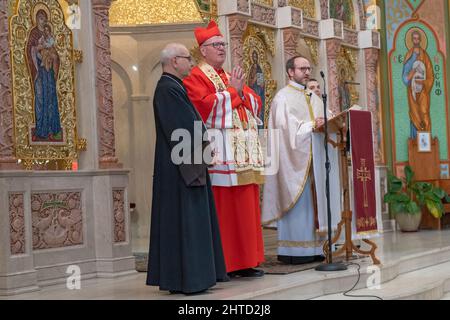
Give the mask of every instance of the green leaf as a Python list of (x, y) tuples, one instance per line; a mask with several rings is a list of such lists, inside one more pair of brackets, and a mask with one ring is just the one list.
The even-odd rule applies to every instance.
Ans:
[(425, 196), (426, 200), (429, 200), (435, 202), (441, 202), (441, 198), (437, 196), (432, 192), (431, 191), (426, 193), (425, 192)]
[(425, 201), (426, 205), (431, 214), (436, 218), (438, 218), (442, 217), (442, 210), (439, 206), (439, 205), (432, 201), (428, 200)]
[(420, 205), (423, 205), (425, 200), (425, 195), (423, 194), (418, 194), (417, 197), (417, 199)]
[(445, 201), (446, 203), (450, 203), (450, 197), (447, 193), (445, 196)]
[(418, 206), (416, 202), (412, 201), (410, 202), (406, 205), (407, 212), (408, 211), (410, 213), (418, 213), (420, 211), (420, 207)]
[(388, 175), (388, 192), (390, 192), (394, 193), (399, 192), (402, 188), (402, 181), (390, 173)]
[(384, 203), (390, 203), (396, 200), (395, 199), (396, 194), (394, 193), (387, 193), (385, 194), (383, 199)]
[(404, 203), (397, 202), (393, 202), (395, 203), (392, 203), (391, 209), (393, 213), (406, 212), (406, 208)]
[(440, 188), (434, 188), (433, 191), (434, 194), (440, 199), (444, 198), (446, 194), (444, 190)]
[(409, 165), (405, 167), (404, 172), (405, 172), (406, 184), (409, 185), (411, 184), (414, 174), (410, 166)]
[(410, 201), (410, 198), (404, 193), (398, 193), (400, 194), (392, 193), (385, 194), (384, 201), (386, 203), (391, 203), (391, 204), (399, 202), (400, 203), (406, 203)]
[(425, 182), (416, 182), (415, 184), (414, 182), (413, 190), (420, 193), (424, 193), (432, 191), (433, 187), (433, 185), (429, 183)]

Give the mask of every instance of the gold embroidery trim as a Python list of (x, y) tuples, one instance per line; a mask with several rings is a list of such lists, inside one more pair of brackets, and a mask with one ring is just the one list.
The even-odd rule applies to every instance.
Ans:
[(291, 247), (310, 248), (321, 247), (324, 245), (325, 241), (293, 241), (282, 240), (278, 241), (278, 246), (281, 247)]
[(358, 228), (372, 227), (376, 226), (377, 223), (376, 218), (372, 217), (362, 217), (357, 219), (357, 224)]
[(214, 68), (208, 64), (204, 62), (203, 62), (198, 65), (200, 69), (208, 78), (214, 85), (216, 89), (216, 91), (221, 92), (225, 90), (226, 90), (226, 86), (221, 78)]
[(312, 106), (310, 101), (310, 97), (304, 93), (306, 93), (306, 90), (302, 89), (300, 89), (290, 84), (288, 86), (294, 89), (295, 90), (300, 92), (304, 94), (305, 96), (306, 101), (308, 106), (308, 109), (311, 121), (313, 122), (313, 125), (315, 125), (315, 118)]

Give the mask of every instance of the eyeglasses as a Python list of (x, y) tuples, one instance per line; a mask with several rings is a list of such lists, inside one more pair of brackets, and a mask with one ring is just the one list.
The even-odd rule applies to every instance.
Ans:
[(301, 72), (306, 73), (308, 70), (311, 74), (312, 71), (312, 68), (310, 67), (296, 67), (297, 70), (298, 68)]
[(214, 43), (207, 44), (203, 44), (203, 46), (211, 46), (215, 48), (216, 49), (220, 48), (221, 47), (226, 48), (228, 44), (229, 43), (223, 42), (212, 42)]
[(176, 56), (176, 58), (183, 58), (188, 59), (189, 62), (192, 62), (192, 56)]

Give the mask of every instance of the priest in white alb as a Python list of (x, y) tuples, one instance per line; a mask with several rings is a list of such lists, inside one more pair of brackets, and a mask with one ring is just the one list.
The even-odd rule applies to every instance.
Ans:
[[(325, 191), (325, 176), (324, 135), (319, 133), (313, 133), (313, 129), (322, 125), (324, 121), (323, 115), (324, 110), (322, 100), (306, 88), (306, 84), (310, 77), (311, 67), (308, 60), (300, 56), (296, 56), (287, 61), (286, 70), (290, 80), (287, 86), (281, 89), (276, 95), (272, 103), (268, 122), (269, 136), (267, 164), (271, 169), (266, 171), (266, 182), (264, 188), (262, 221), (265, 226), (276, 226), (278, 231), (278, 260), (290, 264), (300, 264), (323, 260), (323, 248), (327, 227), (327, 215)], [(335, 229), (340, 217), (341, 207), (339, 187), (339, 159), (337, 151), (330, 146), (329, 154), (331, 166), (330, 177), (330, 196), (332, 219), (332, 228)], [(327, 111), (327, 116), (331, 118), (331, 113)]]

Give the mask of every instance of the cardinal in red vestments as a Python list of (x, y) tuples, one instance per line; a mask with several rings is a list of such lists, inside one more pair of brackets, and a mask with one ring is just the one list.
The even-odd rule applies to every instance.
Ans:
[(259, 186), (264, 181), (263, 176), (264, 165), (261, 146), (257, 131), (261, 121), (257, 116), (262, 107), (260, 97), (245, 84), (245, 75), (241, 67), (235, 66), (231, 74), (226, 73), (222, 67), (226, 58), (227, 44), (216, 23), (212, 20), (206, 28), (196, 28), (194, 32), (199, 46), (202, 60), (183, 81), (190, 99), (206, 124), (210, 138), (213, 142), (216, 158), (215, 165), (209, 168), (213, 191), (219, 222), (221, 236), (227, 271), (231, 276), (260, 277), (264, 274), (262, 270), (255, 269), (264, 259), (264, 249), (260, 217)]

